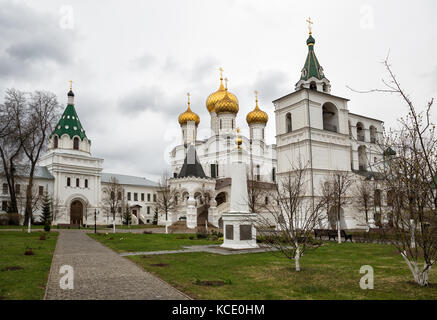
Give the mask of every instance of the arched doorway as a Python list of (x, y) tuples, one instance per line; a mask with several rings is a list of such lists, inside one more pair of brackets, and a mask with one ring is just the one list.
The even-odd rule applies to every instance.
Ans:
[(76, 200), (72, 202), (70, 208), (70, 224), (77, 224), (82, 225), (83, 221), (83, 205), (81, 201), (77, 200)]

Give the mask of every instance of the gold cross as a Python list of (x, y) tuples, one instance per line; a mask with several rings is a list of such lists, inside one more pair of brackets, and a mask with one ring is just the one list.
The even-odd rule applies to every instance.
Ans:
[(70, 91), (72, 91), (72, 85), (73, 81), (71, 80), (69, 80), (70, 84)]
[(228, 84), (228, 78), (223, 79), (225, 80), (225, 87), (227, 90)]
[(310, 26), (314, 23), (312, 22), (310, 17), (309, 16), (308, 20), (305, 21), (308, 22), (309, 26), (308, 25), (309, 30), (309, 34), (312, 34), (312, 28), (311, 30), (312, 26)]
[(219, 68), (220, 73), (220, 77), (222, 80), (223, 76), (223, 71), (224, 71), (222, 67)]
[(187, 95), (188, 99), (188, 105), (190, 105), (190, 94), (188, 91)]
[(254, 91), (256, 98), (257, 101), (258, 99), (258, 91), (256, 90)]

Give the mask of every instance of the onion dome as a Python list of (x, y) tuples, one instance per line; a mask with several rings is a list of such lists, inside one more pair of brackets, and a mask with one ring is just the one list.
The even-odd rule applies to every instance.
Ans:
[(258, 99), (257, 95), (258, 93), (259, 92), (255, 91), (256, 99), (256, 105), (253, 111), (249, 112), (247, 115), (246, 120), (249, 125), (254, 124), (266, 124), (268, 121), (268, 117), (267, 113), (261, 110), (258, 105)]
[(200, 122), (200, 118), (196, 113), (192, 112), (191, 108), (190, 107), (190, 95), (191, 94), (187, 93), (188, 99), (188, 107), (186, 111), (179, 115), (178, 120), (180, 124), (181, 125), (185, 124), (189, 121), (194, 121), (196, 125), (197, 126)]
[(218, 116), (218, 114), (227, 113), (232, 113), (237, 114), (239, 110), (238, 100), (237, 102), (233, 99), (231, 97), (227, 90), (226, 89), (224, 97), (215, 104), (215, 108), (214, 110)]
[[(206, 106), (209, 113), (213, 112), (215, 108), (215, 104), (219, 101), (223, 99), (226, 93), (227, 89), (223, 85), (223, 77), (222, 73), (224, 69), (220, 68), (220, 74), (221, 72), (220, 79), (220, 85), (218, 90), (214, 92), (209, 95), (206, 101)], [(236, 96), (228, 91), (228, 94), (233, 101), (238, 104), (238, 100)]]

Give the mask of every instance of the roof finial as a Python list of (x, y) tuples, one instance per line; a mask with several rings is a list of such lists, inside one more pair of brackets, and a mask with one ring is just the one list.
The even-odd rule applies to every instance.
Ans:
[(256, 90), (253, 92), (255, 93), (256, 101), (256, 107), (258, 107), (258, 91)]
[(223, 71), (224, 71), (222, 67), (219, 68), (220, 74), (220, 79), (222, 82), (223, 78)]
[(223, 79), (225, 80), (225, 88), (227, 91), (228, 87), (228, 78)]
[(71, 80), (69, 80), (70, 86), (70, 91), (72, 91), (72, 85), (73, 81)]
[(187, 92), (187, 98), (188, 106), (188, 110), (192, 110), (190, 108), (190, 94), (191, 93)]
[(238, 126), (236, 130), (237, 134), (236, 142), (237, 146), (237, 149), (241, 149), (242, 140), (239, 133), (240, 133), (240, 130)]
[(309, 26), (308, 24), (309, 32), (310, 36), (312, 33), (312, 24), (315, 22), (312, 22), (310, 17), (305, 21), (308, 22)]

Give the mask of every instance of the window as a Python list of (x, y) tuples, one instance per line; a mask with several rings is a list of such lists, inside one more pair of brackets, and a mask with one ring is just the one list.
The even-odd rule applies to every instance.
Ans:
[(80, 182), (79, 178), (76, 178), (76, 187), (80, 187)]
[(79, 150), (79, 138), (77, 137), (76, 136), (73, 140), (73, 149), (75, 150)]
[(367, 155), (366, 146), (363, 145), (358, 148), (359, 171), (366, 171), (367, 169)]
[(210, 164), (210, 174), (211, 178), (216, 178), (216, 165), (214, 164)]
[(365, 139), (364, 132), (364, 127), (362, 123), (360, 122), (358, 122), (356, 126), (357, 134), (357, 140), (359, 141), (363, 141), (364, 143)]
[(150, 219), (147, 219), (146, 222), (149, 223), (150, 223)]
[(311, 82), (310, 85), (310, 90), (317, 90), (317, 86), (315, 82)]
[(275, 182), (276, 182), (276, 168), (272, 168), (272, 181)]
[(138, 201), (138, 193), (134, 193), (134, 201)]
[(266, 195), (265, 200), (265, 205), (268, 205), (269, 203), (269, 199)]
[(67, 186), (70, 187), (71, 185), (71, 180), (68, 176), (67, 178)]
[(218, 194), (215, 199), (217, 203), (217, 206), (221, 205), (221, 204), (226, 202), (226, 193), (224, 192), (222, 192)]
[(53, 146), (55, 149), (58, 148), (58, 138), (55, 134), (53, 141)]
[(131, 192), (128, 192), (127, 195), (128, 201), (132, 200), (131, 199)]
[(369, 128), (370, 134), (370, 142), (372, 143), (376, 143), (376, 137), (377, 131), (375, 127), (374, 126), (370, 126)]
[(323, 105), (322, 110), (323, 126), (323, 130), (334, 132), (338, 132), (338, 114), (336, 106), (332, 103), (328, 102)]
[(122, 200), (122, 193), (119, 191), (117, 195), (117, 199), (120, 200)]
[(151, 201), (151, 197), (149, 192), (147, 195), (147, 201), (150, 202)]
[(88, 188), (88, 179), (85, 179), (85, 188)]
[(115, 195), (114, 191), (111, 191), (110, 195), (110, 199), (113, 200), (115, 199)]
[(117, 208), (118, 213), (121, 213), (122, 212), (122, 208), (120, 207)]
[(156, 194), (153, 194), (153, 202), (156, 202)]
[(260, 181), (260, 165), (257, 165), (256, 168), (256, 180), (259, 181)]
[(234, 120), (232, 118), (232, 129), (234, 129)]
[(39, 186), (39, 196), (42, 196), (44, 192), (44, 187), (43, 186)]
[(374, 157), (374, 163), (377, 163), (377, 157)]
[(150, 214), (150, 207), (147, 207), (147, 214)]
[(2, 201), (2, 211), (7, 211), (7, 207), (8, 207), (7, 201)]
[(177, 178), (177, 174), (178, 175), (175, 171), (173, 174), (174, 179), (175, 178)]
[(374, 192), (374, 205), (377, 206), (381, 206), (381, 190), (377, 189)]
[(144, 201), (145, 197), (144, 193), (141, 193), (141, 201)]
[(3, 194), (8, 194), (8, 184), (7, 183), (3, 183)]
[(222, 119), (220, 119), (220, 129), (222, 129)]
[(21, 185), (20, 184), (16, 184), (16, 194), (20, 194), (21, 190)]
[(286, 133), (292, 132), (292, 120), (291, 115), (292, 114), (288, 113), (286, 115)]

